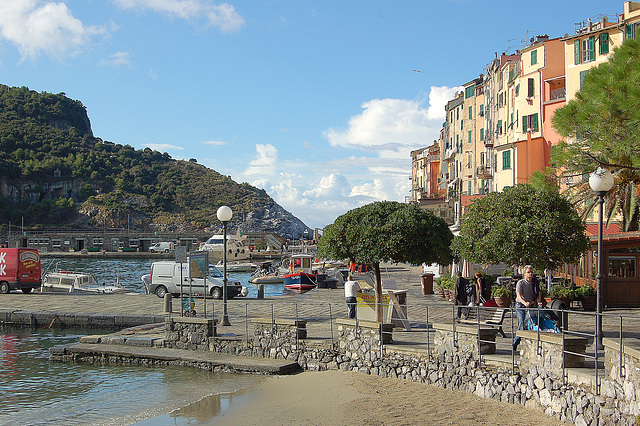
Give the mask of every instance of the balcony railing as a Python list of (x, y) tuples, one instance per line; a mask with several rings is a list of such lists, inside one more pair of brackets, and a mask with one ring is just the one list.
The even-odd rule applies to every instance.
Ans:
[(486, 165), (482, 165), (477, 168), (477, 176), (481, 178), (488, 179), (492, 178), (493, 175), (491, 167)]

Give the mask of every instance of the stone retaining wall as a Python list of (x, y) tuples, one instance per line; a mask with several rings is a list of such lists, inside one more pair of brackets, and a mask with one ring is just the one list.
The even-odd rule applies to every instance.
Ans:
[[(544, 338), (542, 355), (537, 354), (537, 342), (533, 342), (531, 336), (522, 336), (524, 347), (521, 369), (513, 375), (510, 370), (480, 365), (475, 335), (465, 328), (456, 327), (456, 336), (449, 326), (434, 325), (436, 335), (433, 353), (429, 356), (425, 350), (406, 349), (401, 346), (386, 345), (380, 350), (381, 325), (374, 322), (347, 320), (336, 320), (338, 327), (338, 342), (335, 348), (331, 342), (313, 343), (300, 336), (301, 324), (294, 321), (265, 319), (254, 321), (254, 339), (243, 339), (235, 337), (209, 337), (208, 350), (232, 354), (296, 360), (303, 369), (311, 371), (336, 370), (351, 371), (409, 380), (467, 392), (478, 396), (539, 409), (551, 416), (580, 425), (625, 424), (631, 425), (636, 423), (635, 415), (639, 414), (640, 378), (635, 366), (640, 367), (640, 351), (625, 350), (625, 370), (623, 378), (613, 378), (618, 362), (610, 348), (613, 344), (609, 342), (607, 370), (613, 375), (603, 382), (603, 393), (597, 397), (591, 390), (575, 385), (565, 384), (554, 356), (558, 356), (557, 337), (541, 333)], [(582, 342), (577, 342), (576, 351), (580, 350)], [(203, 349), (193, 341), (193, 348)]]
[(176, 317), (170, 317), (166, 319), (165, 332), (165, 347), (171, 348), (208, 351), (210, 343), (215, 334), (215, 327), (214, 320), (210, 318)]

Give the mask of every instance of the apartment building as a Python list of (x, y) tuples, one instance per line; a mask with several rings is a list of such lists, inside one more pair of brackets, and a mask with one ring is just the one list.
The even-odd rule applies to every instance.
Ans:
[(544, 35), (532, 38), (526, 47), (511, 54), (497, 54), (478, 78), (463, 84), (463, 91), (457, 94), (445, 107), (446, 117), (439, 142), (440, 151), (438, 189), (446, 192), (445, 197), (452, 206), (452, 217), (455, 223), (470, 199), (489, 192), (500, 191), (517, 184), (529, 182), (534, 171), (543, 170), (551, 164), (551, 148), (562, 140), (551, 123), (556, 110), (575, 97), (588, 70), (608, 60), (610, 54), (628, 38), (640, 36), (640, 2), (625, 1), (623, 14), (611, 17), (600, 15), (593, 21), (589, 19), (575, 24), (573, 35), (554, 38)]

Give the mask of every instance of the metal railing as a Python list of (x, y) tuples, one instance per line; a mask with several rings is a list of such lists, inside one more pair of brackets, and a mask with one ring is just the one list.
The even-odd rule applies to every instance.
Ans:
[[(475, 313), (475, 322), (466, 321), (466, 326), (476, 326), (476, 340), (480, 365), (489, 360), (483, 349), (487, 345), (495, 345), (497, 353), (489, 359), (493, 362), (500, 362), (514, 373), (519, 364), (516, 350), (512, 344), (517, 331), (516, 308), (508, 307), (501, 324), (487, 324), (486, 320), (494, 314), (497, 308), (477, 306), (457, 306), (445, 301), (419, 305), (408, 304), (389, 310), (389, 305), (385, 304), (382, 311), (391, 312), (384, 321), (393, 322), (396, 326), (392, 332), (393, 343), (387, 344), (384, 327), (380, 326), (380, 355), (384, 354), (386, 350), (400, 350), (404, 348), (423, 349), (426, 357), (433, 360), (435, 323), (449, 324), (454, 335), (453, 344), (457, 347), (461, 324), (458, 317), (458, 310), (469, 310), (472, 317)], [(347, 306), (343, 303), (324, 303), (297, 301), (270, 301), (254, 299), (250, 302), (235, 300), (229, 303), (229, 316), (232, 326), (219, 326), (218, 330), (239, 337), (243, 335), (248, 345), (251, 338), (250, 322), (255, 318), (271, 318), (271, 323), (275, 324), (277, 319), (295, 320), (297, 325), (306, 320), (306, 334), (316, 342), (326, 341), (330, 348), (337, 348), (336, 320), (340, 318), (347, 319)], [(563, 358), (570, 356), (581, 357), (592, 362), (595, 379), (596, 392), (599, 393), (604, 367), (602, 360), (602, 350), (597, 348), (597, 313), (563, 309), (554, 311), (562, 320), (557, 335), (561, 337)], [(619, 349), (618, 371), (621, 378), (624, 373), (624, 338), (640, 337), (640, 315), (621, 313), (602, 313), (601, 317), (610, 338), (617, 336)], [(566, 344), (567, 337), (585, 337), (589, 343), (586, 353), (572, 351)], [(540, 326), (542, 308), (522, 308), (537, 315), (537, 353), (541, 355), (543, 331)], [(481, 338), (483, 328), (501, 326), (506, 336), (490, 340)], [(215, 306), (223, 302), (206, 298), (207, 307), (202, 310), (215, 317), (223, 311)], [(368, 305), (369, 312), (359, 311), (356, 328), (362, 320), (369, 318), (374, 310), (373, 305)], [(563, 361), (562, 366), (563, 382), (567, 382), (567, 367)], [(410, 330), (404, 330), (404, 320), (410, 325)], [(296, 344), (300, 335), (298, 327), (296, 335)], [(197, 306), (204, 302), (197, 300)]]

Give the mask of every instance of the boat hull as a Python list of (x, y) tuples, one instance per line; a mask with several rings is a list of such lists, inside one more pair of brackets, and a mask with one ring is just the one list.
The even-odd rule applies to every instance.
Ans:
[(250, 280), (251, 283), (258, 284), (266, 284), (283, 283), (285, 279), (281, 276), (263, 276), (261, 277), (256, 277)]
[(302, 272), (297, 272), (295, 273), (287, 274), (283, 276), (284, 287), (288, 289), (295, 290), (308, 290), (312, 289), (316, 287), (316, 278), (315, 274), (308, 273)]

